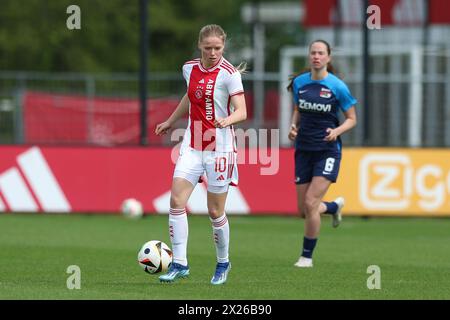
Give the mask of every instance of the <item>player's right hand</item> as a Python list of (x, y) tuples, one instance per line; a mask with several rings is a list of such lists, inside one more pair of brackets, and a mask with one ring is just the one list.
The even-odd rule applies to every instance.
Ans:
[(298, 131), (297, 127), (291, 126), (290, 131), (288, 135), (288, 137), (291, 141), (295, 141)]
[(166, 121), (165, 122), (158, 124), (155, 129), (155, 134), (159, 136), (160, 135), (166, 134), (171, 128), (171, 124)]

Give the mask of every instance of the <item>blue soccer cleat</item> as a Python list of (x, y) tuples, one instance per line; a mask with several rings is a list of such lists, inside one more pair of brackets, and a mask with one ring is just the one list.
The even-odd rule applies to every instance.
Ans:
[(216, 285), (224, 284), (226, 282), (228, 273), (231, 269), (231, 265), (230, 261), (225, 263), (217, 263), (215, 273), (212, 279), (211, 280), (211, 284)]
[(185, 278), (189, 276), (189, 268), (188, 266), (184, 266), (180, 264), (176, 263), (172, 263), (167, 273), (159, 277), (160, 282), (174, 282), (176, 279), (181, 278)]

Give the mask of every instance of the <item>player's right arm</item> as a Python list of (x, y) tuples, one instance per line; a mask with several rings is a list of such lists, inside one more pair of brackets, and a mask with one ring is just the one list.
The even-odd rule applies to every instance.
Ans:
[(295, 108), (292, 115), (290, 128), (289, 132), (288, 137), (291, 141), (295, 141), (298, 132), (298, 128), (297, 125), (299, 121), (301, 115), (300, 114), (297, 107), (295, 107)]
[(174, 123), (184, 116), (188, 112), (189, 108), (189, 101), (188, 97), (186, 93), (182, 98), (174, 112), (171, 115), (166, 121), (161, 123), (157, 125), (155, 129), (155, 133), (156, 135), (160, 135), (165, 134), (170, 130)]

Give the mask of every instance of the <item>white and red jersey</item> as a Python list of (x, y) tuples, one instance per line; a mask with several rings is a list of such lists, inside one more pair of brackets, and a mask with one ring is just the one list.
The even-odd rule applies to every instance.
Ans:
[(183, 139), (182, 147), (189, 146), (197, 150), (203, 150), (225, 152), (236, 151), (236, 143), (232, 126), (224, 128), (216, 128), (213, 121), (217, 118), (224, 118), (230, 115), (234, 108), (230, 103), (232, 96), (244, 93), (240, 72), (230, 63), (226, 59), (222, 57), (216, 65), (208, 69), (203, 67), (199, 59), (192, 60), (185, 63), (183, 67), (183, 76), (187, 83), (187, 92), (190, 103), (189, 112), (189, 123)]

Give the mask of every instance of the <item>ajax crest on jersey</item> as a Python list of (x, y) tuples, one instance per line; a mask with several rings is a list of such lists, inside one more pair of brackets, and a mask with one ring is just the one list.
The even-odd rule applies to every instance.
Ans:
[(157, 240), (152, 240), (145, 243), (140, 250), (138, 254), (138, 262), (145, 272), (150, 274), (154, 274), (167, 271), (170, 266), (172, 262), (172, 250), (164, 242)]
[(195, 92), (195, 96), (197, 99), (201, 99), (203, 97), (203, 93), (201, 89), (199, 87)]

